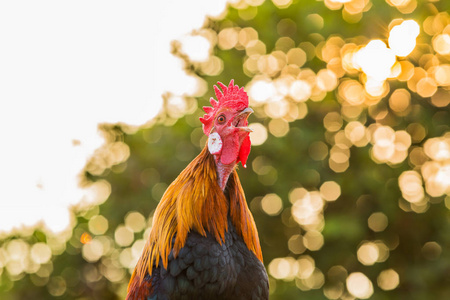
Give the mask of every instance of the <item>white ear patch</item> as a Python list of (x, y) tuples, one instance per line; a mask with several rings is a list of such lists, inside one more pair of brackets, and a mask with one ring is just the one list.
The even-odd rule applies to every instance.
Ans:
[(221, 151), (222, 147), (222, 141), (220, 135), (216, 132), (209, 134), (208, 143), (208, 149), (211, 154), (217, 154)]

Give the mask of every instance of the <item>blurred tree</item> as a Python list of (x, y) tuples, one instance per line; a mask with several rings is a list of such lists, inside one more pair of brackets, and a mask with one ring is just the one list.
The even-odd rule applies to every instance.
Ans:
[[(212, 85), (219, 80), (226, 83), (232, 78), (240, 85), (245, 85), (255, 112), (251, 119), (253, 147), (247, 169), (240, 168), (241, 180), (259, 231), (264, 258), (270, 276), (271, 299), (394, 299), (450, 299), (450, 171), (449, 98), (450, 94), (450, 3), (446, 1), (386, 0), (323, 0), (240, 0), (232, 1), (226, 14), (218, 19), (208, 19), (202, 29), (192, 34), (206, 39), (211, 45), (210, 57), (195, 60), (180, 42), (174, 42), (174, 53), (184, 59), (186, 69), (202, 78), (209, 89), (202, 98), (176, 101), (167, 94), (164, 111), (148, 127), (132, 134), (120, 126), (104, 126), (108, 142), (86, 167), (86, 180), (99, 182), (111, 188), (110, 198), (103, 204), (78, 212), (75, 229), (62, 238), (68, 242), (56, 243), (54, 238), (38, 231), (8, 236), (0, 248), (0, 299), (46, 299), (52, 296), (64, 299), (118, 299), (124, 297), (128, 281), (150, 227), (152, 213), (166, 187), (200, 151), (205, 141), (198, 118), (212, 93)], [(31, 258), (19, 266), (9, 256), (15, 251), (28, 253)], [(125, 162), (115, 164), (112, 155), (130, 155)]]

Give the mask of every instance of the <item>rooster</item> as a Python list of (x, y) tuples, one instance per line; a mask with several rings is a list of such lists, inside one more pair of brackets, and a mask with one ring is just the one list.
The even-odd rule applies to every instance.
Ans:
[(127, 299), (268, 299), (269, 288), (267, 273), (262, 262), (262, 255), (257, 230), (251, 213), (247, 205), (242, 187), (235, 168), (240, 161), (245, 168), (251, 145), (247, 118), (253, 111), (248, 105), (248, 98), (246, 92), (231, 81), (228, 87), (220, 82), (214, 88), (217, 100), (210, 98), (211, 107), (204, 107), (205, 114), (200, 120), (203, 124), (203, 131), (208, 137), (207, 143), (201, 152), (179, 175), (167, 189), (155, 211), (150, 235), (129, 282)]

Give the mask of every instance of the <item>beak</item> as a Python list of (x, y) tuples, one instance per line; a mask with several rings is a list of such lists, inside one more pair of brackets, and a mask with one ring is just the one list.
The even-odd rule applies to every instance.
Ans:
[[(236, 121), (237, 119), (237, 125), (243, 120), (247, 120), (250, 114), (254, 112), (253, 109), (249, 108), (246, 108), (238, 114), (235, 118)], [(254, 131), (252, 129), (246, 126), (244, 127), (236, 126), (240, 131), (250, 132)]]
[(252, 109), (249, 107), (246, 108), (238, 114), (240, 115), (247, 114), (247, 116), (254, 112), (253, 109)]

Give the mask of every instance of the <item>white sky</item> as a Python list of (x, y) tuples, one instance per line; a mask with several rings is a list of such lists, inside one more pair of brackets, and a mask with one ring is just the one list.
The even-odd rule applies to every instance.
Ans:
[[(103, 142), (97, 131), (97, 124), (105, 122), (111, 123), (120, 122), (140, 126), (157, 114), (161, 105), (161, 94), (168, 90), (177, 95), (192, 94), (196, 91), (196, 80), (184, 73), (179, 59), (170, 54), (170, 42), (202, 26), (206, 15), (219, 15), (225, 7), (225, 0), (99, 1), (92, 0), (70, 1), (0, 1), (0, 126), (1, 130), (0, 153), (0, 232), (24, 225), (34, 225), (42, 219), (50, 230), (59, 231), (68, 226), (70, 217), (68, 208), (90, 192), (79, 189), (77, 176), (89, 157)], [(82, 143), (75, 148), (72, 143), (75, 138)]]

